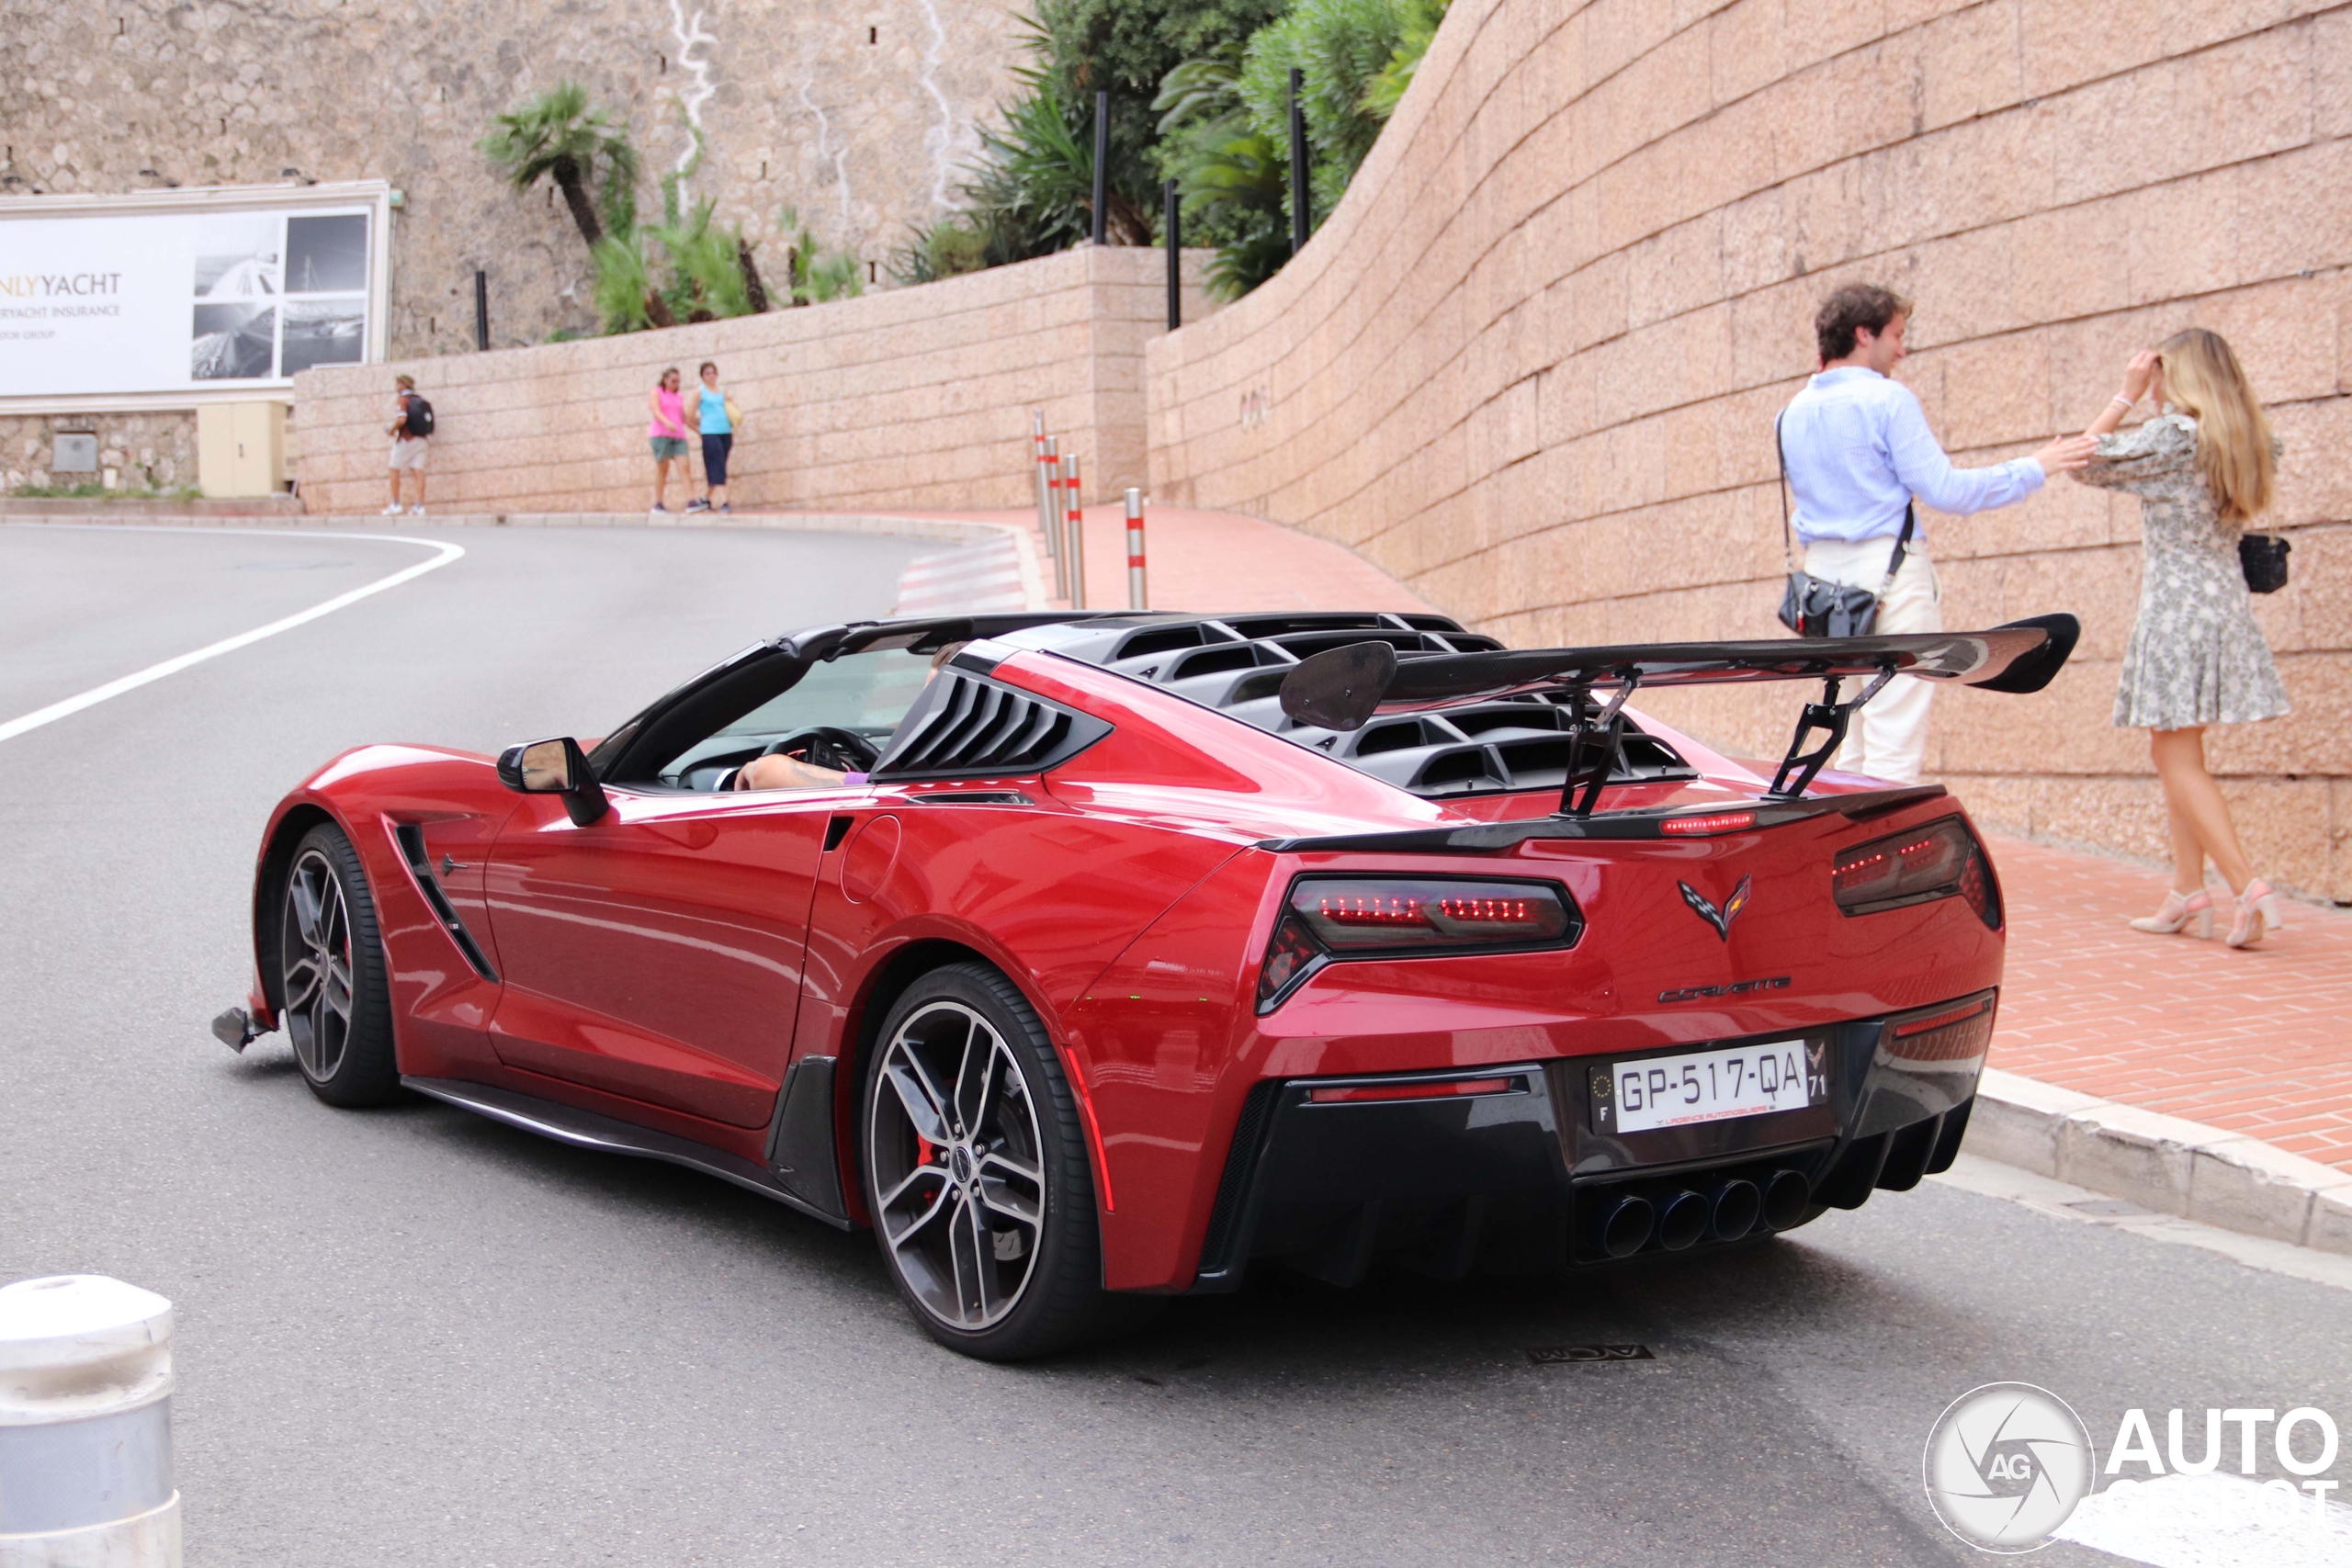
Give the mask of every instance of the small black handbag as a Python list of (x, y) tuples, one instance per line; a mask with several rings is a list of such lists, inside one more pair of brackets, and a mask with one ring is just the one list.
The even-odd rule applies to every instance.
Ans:
[(1797, 565), (1788, 510), (1788, 479), (1779, 418), (1775, 420), (1775, 445), (1780, 465), (1781, 493), (1787, 579), (1778, 617), (1782, 625), (1804, 638), (1865, 637), (1873, 632), (1882, 598), (1890, 590), (1916, 529), (1916, 507), (1907, 502), (1905, 521), (1891, 555), (1884, 579), (1876, 592), (1815, 578)]
[(2254, 593), (2266, 594), (2279, 592), (2289, 581), (2288, 556), (2292, 544), (2281, 535), (2242, 534), (2238, 546), (2242, 572), (2249, 591)]

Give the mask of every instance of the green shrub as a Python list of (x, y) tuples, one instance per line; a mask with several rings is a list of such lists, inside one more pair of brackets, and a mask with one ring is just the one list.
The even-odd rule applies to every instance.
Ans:
[(1363, 107), (1367, 93), (1393, 58), (1404, 38), (1403, 0), (1301, 0), (1285, 17), (1251, 37), (1238, 84), (1254, 129), (1278, 149), (1287, 170), (1290, 69), (1299, 68), (1303, 75), (1303, 104), (1310, 156), (1310, 229), (1317, 215), (1334, 208), (1378, 135), (1383, 119)]

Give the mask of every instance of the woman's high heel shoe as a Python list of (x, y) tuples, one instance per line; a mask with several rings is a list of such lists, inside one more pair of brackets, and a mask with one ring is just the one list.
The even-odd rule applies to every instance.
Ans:
[(2227, 944), (2234, 949), (2254, 946), (2271, 932), (2285, 929), (2277, 897), (2264, 879), (2256, 878), (2236, 900), (2234, 919), (2226, 939)]
[(2171, 890), (2156, 916), (2133, 919), (2128, 922), (2132, 930), (2154, 934), (2174, 934), (2193, 927), (2193, 934), (2201, 940), (2211, 938), (2213, 917), (2212, 900), (2209, 891), (2201, 889), (2188, 896)]

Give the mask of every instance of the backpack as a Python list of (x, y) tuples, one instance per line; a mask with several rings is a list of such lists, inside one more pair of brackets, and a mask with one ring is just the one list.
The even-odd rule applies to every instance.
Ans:
[(421, 396), (412, 392), (407, 397), (404, 422), (405, 434), (412, 437), (429, 437), (434, 434), (435, 417), (432, 405)]

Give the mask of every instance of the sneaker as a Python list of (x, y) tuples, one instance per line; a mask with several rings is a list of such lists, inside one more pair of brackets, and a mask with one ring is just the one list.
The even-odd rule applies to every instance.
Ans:
[(651, 513), (668, 514), (668, 508), (658, 502), (650, 507)]
[(412, 506), (409, 510), (409, 514), (414, 516), (424, 516), (427, 513), (425, 508), (422, 503)]
[(723, 513), (731, 514), (732, 511), (731, 503), (723, 503), (718, 510)]
[(685, 511), (689, 513), (707, 511), (710, 510), (710, 504), (707, 499), (697, 498), (689, 502), (686, 506)]
[(379, 515), (394, 516), (401, 515), (404, 509), (400, 503), (394, 502), (382, 509)]

